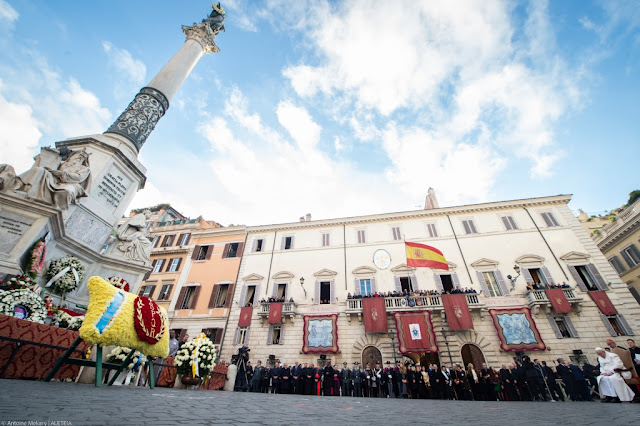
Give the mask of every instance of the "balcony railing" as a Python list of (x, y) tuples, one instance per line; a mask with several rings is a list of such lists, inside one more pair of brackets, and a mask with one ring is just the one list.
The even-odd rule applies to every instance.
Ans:
[[(385, 297), (385, 306), (387, 311), (415, 310), (428, 309), (438, 310), (443, 308), (442, 300), (440, 295), (427, 295), (425, 296), (401, 297)], [(348, 314), (353, 313), (362, 313), (362, 299), (348, 299), (345, 312)], [(480, 308), (484, 307), (484, 303), (480, 299), (477, 294), (465, 294), (469, 308)]]
[[(527, 302), (529, 306), (533, 308), (543, 307), (545, 309), (551, 308), (551, 303), (547, 296), (545, 290), (531, 290), (526, 293)], [(582, 298), (578, 297), (573, 289), (562, 289), (565, 296), (570, 304), (578, 311), (583, 300)]]
[[(296, 310), (296, 306), (294, 302), (282, 302), (282, 315), (287, 316), (295, 316)], [(258, 312), (258, 317), (269, 317), (270, 307), (271, 303), (262, 303)]]

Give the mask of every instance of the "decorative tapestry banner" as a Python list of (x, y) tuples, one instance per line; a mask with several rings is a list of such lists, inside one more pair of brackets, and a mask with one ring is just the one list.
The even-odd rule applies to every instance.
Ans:
[(455, 294), (453, 295), (443, 295), (441, 296), (450, 330), (459, 330), (474, 329), (473, 323), (467, 302), (465, 294)]
[(415, 311), (413, 312), (398, 312), (394, 313), (394, 317), (398, 336), (399, 350), (402, 354), (411, 353), (415, 353), (438, 352), (438, 348), (429, 311)]
[(363, 312), (365, 328), (365, 332), (370, 333), (379, 332), (384, 333), (388, 332), (387, 323), (385, 302), (385, 298), (379, 297), (374, 298), (366, 298), (362, 299)]
[(488, 311), (491, 316), (501, 344), (501, 349), (506, 352), (513, 351), (522, 351), (545, 350), (546, 346), (542, 340), (539, 332), (536, 327), (529, 308), (513, 308), (511, 309), (491, 309)]
[(546, 289), (545, 292), (552, 305), (555, 312), (560, 313), (565, 313), (572, 312), (573, 310), (564, 293), (562, 289)]
[(337, 324), (338, 314), (332, 314), (330, 315), (308, 315), (303, 317), (304, 321), (303, 330), (303, 344), (302, 351), (304, 354), (311, 353), (339, 353), (338, 340), (338, 329)]

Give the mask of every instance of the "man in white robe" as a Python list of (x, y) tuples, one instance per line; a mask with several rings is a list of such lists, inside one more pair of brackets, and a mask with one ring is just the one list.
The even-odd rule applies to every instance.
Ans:
[(598, 360), (600, 365), (600, 374), (597, 378), (601, 400), (601, 402), (607, 402), (632, 401), (634, 397), (634, 392), (630, 389), (621, 376), (619, 371), (624, 369), (624, 365), (619, 356), (611, 352), (607, 352), (603, 349), (599, 347), (594, 350), (598, 356)]

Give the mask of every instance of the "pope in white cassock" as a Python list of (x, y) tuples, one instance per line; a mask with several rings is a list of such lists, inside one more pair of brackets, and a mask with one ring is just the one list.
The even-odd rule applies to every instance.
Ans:
[(608, 352), (599, 347), (594, 350), (597, 353), (600, 366), (600, 374), (597, 378), (600, 395), (602, 402), (611, 402), (613, 398), (617, 397), (622, 401), (632, 401), (634, 397), (634, 393), (625, 382), (618, 370), (624, 370), (624, 366), (622, 361), (619, 356), (614, 353)]

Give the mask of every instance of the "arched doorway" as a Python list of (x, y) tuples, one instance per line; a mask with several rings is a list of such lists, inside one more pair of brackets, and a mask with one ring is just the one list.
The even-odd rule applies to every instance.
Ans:
[(461, 349), (461, 353), (463, 361), (465, 368), (469, 363), (473, 363), (475, 369), (482, 369), (482, 364), (486, 362), (486, 361), (481, 349), (475, 344), (464, 344)]
[(362, 367), (365, 368), (367, 364), (370, 364), (371, 368), (374, 368), (376, 363), (378, 362), (382, 365), (382, 359), (381, 352), (374, 346), (367, 346), (362, 353)]
[(430, 364), (435, 364), (439, 367), (440, 367), (440, 363), (439, 354), (434, 352), (432, 353), (424, 353), (420, 358), (420, 362), (421, 366), (424, 366), (428, 368)]

